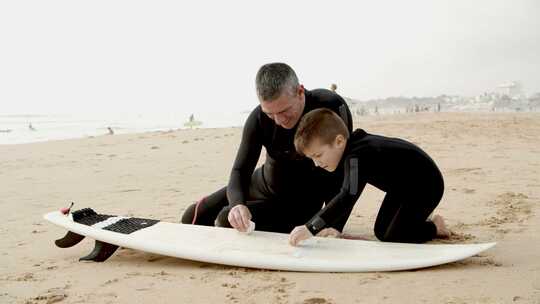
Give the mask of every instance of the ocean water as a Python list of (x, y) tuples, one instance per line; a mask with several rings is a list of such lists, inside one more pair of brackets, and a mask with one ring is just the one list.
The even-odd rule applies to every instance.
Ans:
[[(115, 134), (137, 133), (155, 131), (164, 131), (190, 128), (184, 124), (189, 121), (191, 113), (157, 113), (155, 114), (20, 114), (0, 115), (0, 144), (16, 144), (86, 137), (108, 134), (108, 127), (112, 128)], [(193, 113), (195, 121), (201, 123), (195, 128), (211, 128), (242, 127), (249, 113), (248, 111), (229, 113)]]

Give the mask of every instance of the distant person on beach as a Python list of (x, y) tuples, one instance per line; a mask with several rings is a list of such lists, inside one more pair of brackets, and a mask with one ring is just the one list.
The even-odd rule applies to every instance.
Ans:
[(336, 92), (337, 88), (337, 85), (333, 83), (332, 85), (331, 83), (330, 89), (332, 92)]
[(191, 130), (194, 127), (202, 125), (202, 122), (198, 121), (195, 120), (194, 114), (191, 114), (187, 122), (183, 124), (185, 125), (183, 126), (189, 127)]
[(114, 135), (114, 131), (111, 127), (107, 127), (108, 131), (108, 135)]
[[(294, 70), (285, 63), (270, 63), (262, 66), (256, 76), (256, 87), (259, 103), (246, 120), (240, 145), (232, 168), (228, 185), (189, 206), (182, 216), (182, 223), (226, 227), (232, 227), (243, 232), (247, 231), (252, 220), (258, 230), (290, 233), (295, 227), (308, 221), (327, 202), (339, 192), (342, 171), (330, 172), (315, 167), (312, 161), (296, 153), (294, 146), (294, 136), (298, 123), (303, 115), (315, 109), (326, 107), (340, 116), (349, 131), (352, 131), (352, 117), (345, 100), (334, 92), (325, 89), (307, 90), (299, 82)], [(262, 166), (255, 169), (263, 146), (266, 151), (266, 160)], [(345, 222), (335, 224), (335, 229), (342, 231)]]
[(29, 123), (29, 127), (28, 125), (29, 130), (33, 131), (37, 131), (36, 130), (33, 126), (32, 123)]
[(347, 219), (367, 183), (371, 184), (386, 193), (376, 219), (374, 230), (376, 236), (380, 241), (395, 242), (420, 243), (426, 242), (436, 237), (449, 237), (450, 233), (446, 227), (443, 219), (439, 214), (429, 218), (443, 196), (444, 184), (442, 175), (436, 164), (422, 149), (411, 143), (401, 139), (370, 134), (359, 128), (351, 133), (338, 115), (327, 109), (317, 109), (303, 116), (297, 129), (294, 141), (297, 152), (308, 157), (319, 167), (331, 172), (343, 167), (344, 172), (341, 191), (328, 202), (323, 209), (314, 213), (311, 219), (296, 227), (290, 235), (290, 244), (294, 246), (326, 229), (334, 229), (334, 235), (339, 234), (333, 227), (342, 225)]

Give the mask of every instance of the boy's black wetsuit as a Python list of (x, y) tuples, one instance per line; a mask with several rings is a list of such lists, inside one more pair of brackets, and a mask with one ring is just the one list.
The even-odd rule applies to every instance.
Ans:
[(382, 241), (420, 243), (428, 241), (436, 236), (436, 228), (432, 221), (425, 221), (442, 198), (444, 187), (443, 178), (435, 163), (425, 152), (415, 145), (404, 140), (369, 134), (358, 128), (351, 134), (341, 160), (338, 167), (344, 167), (344, 180), (339, 194), (335, 197), (306, 224), (307, 228), (314, 234), (326, 227), (331, 227), (337, 222), (341, 223), (346, 221), (351, 212), (354, 205), (367, 183), (368, 183), (387, 193), (378, 213), (374, 228), (376, 237)]
[[(228, 185), (203, 199), (199, 205), (195, 224), (230, 227), (227, 217), (230, 209), (241, 202), (246, 205), (250, 211), (257, 230), (271, 231), (288, 233), (296, 226), (303, 225), (317, 212), (322, 208), (323, 202), (327, 202), (338, 193), (342, 182), (343, 171), (330, 173), (314, 166), (311, 160), (296, 153), (294, 145), (294, 136), (296, 128), (286, 129), (276, 125), (261, 109), (260, 104), (251, 113), (245, 122), (241, 143), (231, 173)], [(334, 111), (343, 119), (349, 130), (352, 130), (352, 119), (350, 111), (343, 98), (337, 94), (325, 89), (305, 90), (305, 106), (302, 115), (317, 108), (327, 108)], [(192, 223), (196, 204), (192, 204), (183, 214), (181, 223)], [(263, 146), (266, 150), (266, 159), (264, 165), (254, 171)], [(336, 224), (336, 228), (341, 230), (346, 222)]]

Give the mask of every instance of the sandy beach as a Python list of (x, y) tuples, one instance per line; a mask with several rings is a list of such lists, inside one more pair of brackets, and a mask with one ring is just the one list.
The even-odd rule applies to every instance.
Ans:
[[(446, 185), (445, 194), (437, 212), (443, 215), (454, 235), (448, 240), (434, 242), (455, 243), (499, 242), (497, 246), (482, 254), (459, 262), (420, 270), (377, 273), (305, 273), (257, 270), (209, 264), (171, 258), (123, 248), (104, 263), (79, 262), (78, 258), (90, 252), (94, 242), (86, 238), (80, 245), (67, 249), (56, 248), (53, 241), (65, 234), (63, 230), (44, 221), (42, 215), (75, 202), (75, 209), (90, 207), (102, 213), (130, 215), (176, 222), (189, 204), (225, 185), (241, 136), (242, 128), (183, 130), (107, 136), (16, 145), (0, 145), (0, 204), (3, 214), (0, 229), (0, 303), (294, 303), (316, 304), (329, 303), (540, 303), (540, 113), (419, 113), (407, 115), (371, 116), (358, 119), (354, 125), (371, 133), (404, 138), (417, 144), (430, 154), (442, 170)], [(372, 187), (367, 187), (354, 209), (344, 231), (374, 239), (372, 228), (383, 193)]]

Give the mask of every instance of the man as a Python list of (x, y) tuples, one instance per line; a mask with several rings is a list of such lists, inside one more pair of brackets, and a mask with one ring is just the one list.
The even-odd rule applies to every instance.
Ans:
[[(328, 172), (315, 166), (312, 161), (296, 153), (294, 145), (294, 136), (298, 122), (303, 115), (317, 108), (327, 108), (337, 113), (344, 121), (349, 131), (352, 131), (352, 117), (344, 99), (335, 93), (324, 89), (309, 91), (300, 84), (296, 75), (291, 67), (283, 63), (272, 63), (261, 66), (256, 77), (256, 88), (260, 104), (251, 113), (245, 122), (241, 143), (231, 173), (228, 185), (189, 207), (182, 216), (182, 223), (231, 227), (243, 232), (247, 231), (251, 221), (255, 222), (257, 230), (288, 233), (295, 227), (306, 222), (311, 216), (322, 208), (323, 204), (339, 192), (342, 179), (342, 172)], [(254, 170), (263, 146), (267, 152), (266, 160), (263, 166)], [(345, 219), (331, 228), (342, 231)]]

